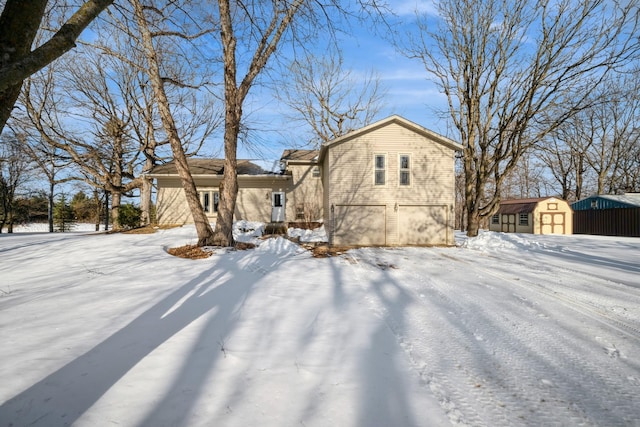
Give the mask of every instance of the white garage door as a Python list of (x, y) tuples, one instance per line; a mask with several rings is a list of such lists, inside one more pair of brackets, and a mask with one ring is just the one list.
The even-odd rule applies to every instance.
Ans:
[(403, 245), (434, 245), (447, 244), (447, 209), (443, 206), (399, 206), (398, 213), (398, 235), (399, 239), (398, 244)]
[(384, 205), (335, 205), (334, 210), (334, 227), (333, 244), (338, 245), (369, 245), (373, 246), (386, 244), (386, 218)]

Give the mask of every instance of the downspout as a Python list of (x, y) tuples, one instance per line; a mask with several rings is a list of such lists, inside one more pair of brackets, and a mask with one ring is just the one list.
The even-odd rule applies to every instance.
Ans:
[(333, 244), (333, 239), (335, 223), (335, 213), (334, 215), (335, 208), (334, 204), (331, 204), (330, 211), (330, 224), (331, 222), (330, 229), (328, 238), (329, 242), (329, 245), (332, 246)]

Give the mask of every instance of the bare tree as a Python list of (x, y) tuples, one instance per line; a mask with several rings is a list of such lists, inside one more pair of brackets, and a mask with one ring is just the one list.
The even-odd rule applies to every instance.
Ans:
[(587, 163), (595, 173), (597, 179), (596, 188), (597, 194), (607, 194), (625, 190), (626, 184), (619, 185), (624, 181), (624, 169), (623, 164), (633, 160), (634, 148), (637, 153), (638, 142), (637, 119), (640, 112), (640, 98), (637, 93), (640, 87), (637, 77), (630, 75), (620, 75), (610, 80), (593, 96), (597, 100), (591, 108), (583, 112), (587, 117), (582, 123), (585, 127), (583, 134), (588, 135), (585, 145), (584, 155)]
[[(202, 56), (202, 46), (196, 44), (196, 40), (209, 32), (196, 30), (192, 35), (189, 21), (200, 11), (187, 10), (183, 5), (197, 6), (198, 2), (175, 2), (160, 10), (149, 6), (145, 8), (155, 17), (147, 20), (157, 58), (163, 59), (158, 62), (165, 94), (173, 109), (172, 114), (186, 156), (195, 155), (215, 130), (221, 125), (222, 117), (214, 96), (203, 90), (209, 77), (209, 58)], [(163, 149), (170, 144), (157, 107), (157, 97), (149, 76), (148, 60), (140, 29), (133, 9), (118, 7), (96, 26), (101, 38), (92, 43), (91, 47), (110, 57), (110, 67), (116, 71), (115, 81), (121, 107), (130, 119), (131, 137), (138, 142), (140, 151), (144, 156), (144, 162), (141, 168), (141, 176), (151, 170), (155, 164), (170, 156), (172, 151)], [(150, 222), (151, 194), (151, 180), (143, 179), (140, 186), (143, 224)], [(178, 21), (183, 28), (178, 32)]]
[[(79, 177), (89, 184), (110, 193), (112, 221), (117, 228), (120, 195), (140, 188), (144, 224), (150, 222), (151, 200), (151, 183), (142, 177), (163, 155), (158, 149), (168, 142), (157, 115), (156, 102), (146, 70), (146, 58), (142, 52), (139, 35), (133, 32), (127, 10), (121, 14), (110, 13), (94, 27), (94, 36), (91, 45), (82, 44), (71, 63), (64, 58), (44, 72), (36, 75), (38, 82), (25, 85), (25, 109), (29, 114), (29, 123), (39, 122), (35, 127), (41, 133), (46, 133), (45, 141), (52, 146), (65, 150), (79, 167)], [(180, 133), (191, 153), (196, 152), (219, 122), (213, 107), (213, 98), (194, 94), (190, 88), (172, 90), (171, 100), (180, 111), (179, 120)], [(165, 64), (164, 70), (173, 82), (177, 82), (183, 72), (191, 73), (190, 68), (173, 64)], [(76, 119), (72, 122), (64, 117), (72, 116)], [(81, 122), (82, 127), (72, 125)]]
[[(180, 177), (187, 202), (195, 225), (198, 238), (197, 244), (201, 246), (214, 245), (213, 231), (200, 202), (195, 184), (189, 169), (185, 152), (167, 94), (165, 80), (161, 72), (161, 61), (154, 43), (154, 33), (152, 29), (150, 19), (145, 12), (155, 15), (161, 19), (155, 19), (156, 25), (162, 24), (164, 16), (160, 9), (149, 5), (144, 7), (139, 0), (131, 0), (134, 14), (147, 62), (147, 72), (150, 84), (153, 89), (160, 117), (172, 151), (177, 172)], [(155, 35), (163, 35), (170, 34), (187, 39), (192, 37), (185, 33), (160, 29)]]
[[(550, 134), (541, 143), (536, 155), (543, 163), (551, 174), (554, 180), (560, 188), (560, 197), (565, 200), (575, 200), (575, 195), (581, 193), (581, 186), (578, 188), (578, 177), (581, 160), (579, 156), (574, 154), (569, 144), (565, 143), (567, 136), (565, 132), (560, 128)], [(570, 123), (569, 120), (566, 124)]]
[(32, 44), (40, 26), (48, 4), (48, 0), (6, 0), (0, 18), (0, 132), (2, 131), (11, 113), (13, 107), (20, 93), (21, 85), (26, 78), (38, 71), (74, 47), (76, 40), (87, 26), (105, 9), (111, 4), (114, 0), (89, 0), (82, 2), (80, 7), (73, 14), (48, 40), (32, 51)]
[[(623, 5), (602, 0), (575, 2), (571, 0), (552, 0), (511, 2), (504, 0), (443, 0), (437, 3), (438, 26), (431, 28), (432, 16), (420, 16), (418, 21), (420, 32), (414, 38), (409, 55), (419, 59), (447, 97), (449, 111), (464, 149), (465, 197), (469, 236), (477, 235), (481, 219), (492, 216), (498, 207), (501, 185), (510, 172), (517, 168), (521, 156), (586, 105), (588, 95), (600, 85), (607, 72), (632, 60), (637, 55), (638, 41), (635, 35), (638, 21), (638, 7), (633, 1)], [(544, 116), (544, 112), (554, 108), (555, 116)]]
[(636, 123), (640, 106), (638, 75), (636, 70), (630, 72), (626, 69), (623, 73), (612, 74), (600, 88), (589, 95), (589, 105), (547, 135), (537, 155), (547, 166), (562, 188), (563, 198), (579, 200), (587, 190), (600, 194), (627, 191), (632, 191), (636, 188), (639, 145), (640, 134)]
[[(80, 174), (68, 178), (82, 180), (91, 185), (98, 183), (102, 189), (116, 195), (116, 203), (119, 199), (117, 195), (128, 192), (140, 186), (141, 178), (133, 176), (132, 170), (140, 151), (133, 145), (127, 135), (125, 117), (121, 117), (115, 108), (112, 115), (104, 115), (94, 110), (90, 113), (94, 119), (89, 128), (71, 131), (58, 114), (66, 104), (62, 98), (69, 100), (68, 92), (62, 96), (58, 91), (54, 77), (54, 71), (50, 69), (38, 81), (38, 85), (28, 78), (24, 85), (22, 101), (25, 108), (24, 122), (28, 120), (28, 124), (21, 124), (24, 130), (30, 124), (35, 131), (33, 137), (42, 139), (51, 149), (62, 150), (79, 169)], [(114, 227), (117, 227), (117, 202), (113, 218)], [(105, 101), (101, 106), (107, 109), (114, 107)], [(91, 80), (90, 74), (83, 74), (87, 81)]]
[(8, 233), (13, 233), (14, 217), (16, 195), (19, 188), (24, 184), (29, 172), (32, 168), (32, 164), (28, 156), (22, 148), (21, 135), (13, 135), (8, 137), (4, 137), (0, 139), (0, 234), (6, 224)]
[(291, 120), (300, 122), (310, 127), (312, 135), (311, 141), (316, 149), (324, 142), (329, 141), (373, 122), (382, 107), (385, 93), (381, 85), (380, 78), (373, 72), (361, 76), (349, 69), (345, 69), (342, 55), (333, 48), (329, 48), (329, 54), (322, 56), (308, 54), (302, 58), (294, 60), (289, 67), (286, 81), (282, 82), (277, 92), (278, 98), (292, 109)]
[[(304, 51), (305, 46), (313, 43), (320, 29), (330, 36), (348, 13), (345, 3), (333, 0), (324, 3), (307, 0), (275, 0), (260, 2), (232, 2), (228, 0), (218, 0), (218, 8), (220, 31), (220, 42), (222, 46), (224, 73), (225, 126), (224, 141), (225, 163), (220, 192), (220, 200), (214, 241), (217, 245), (226, 246), (233, 244), (232, 225), (238, 190), (237, 173), (237, 155), (238, 137), (241, 129), (244, 102), (250, 90), (261, 73), (265, 71), (270, 60), (285, 41)], [(372, 15), (377, 13), (379, 6), (376, 1), (371, 2), (359, 1), (358, 5), (366, 9)]]
[(47, 195), (48, 208), (47, 212), (49, 232), (54, 232), (54, 224), (53, 209), (55, 202), (55, 190), (57, 186), (73, 180), (74, 176), (66, 175), (63, 172), (70, 167), (72, 163), (68, 155), (62, 150), (46, 143), (46, 141), (40, 138), (31, 138), (25, 137), (22, 146), (22, 148), (32, 161), (46, 178), (48, 186)]
[[(225, 122), (224, 143), (225, 163), (220, 192), (220, 198), (214, 243), (220, 246), (229, 246), (233, 244), (232, 226), (238, 191), (237, 170), (237, 155), (238, 137), (241, 127), (243, 103), (256, 78), (265, 67), (269, 59), (276, 50), (281, 40), (294, 21), (298, 13), (306, 4), (306, 0), (295, 0), (285, 3), (277, 1), (252, 4), (248, 7), (234, 8), (230, 0), (218, 0), (221, 41), (223, 53), (224, 73)], [(237, 47), (238, 37), (242, 34), (249, 34), (249, 41), (254, 50), (244, 75), (238, 75), (239, 68)]]

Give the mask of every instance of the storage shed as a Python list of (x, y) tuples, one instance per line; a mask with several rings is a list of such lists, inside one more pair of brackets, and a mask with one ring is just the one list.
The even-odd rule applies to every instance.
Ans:
[(489, 227), (490, 231), (541, 234), (573, 234), (573, 217), (571, 208), (565, 200), (552, 197), (541, 198), (516, 199), (501, 201), (498, 212), (492, 216)]
[(574, 234), (587, 234), (621, 236), (640, 237), (640, 193), (626, 193), (621, 195), (595, 195), (575, 202), (571, 205), (574, 212)]

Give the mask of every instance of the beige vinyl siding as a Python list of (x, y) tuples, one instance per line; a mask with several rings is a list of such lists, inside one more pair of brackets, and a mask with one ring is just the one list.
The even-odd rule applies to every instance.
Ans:
[(317, 177), (313, 176), (313, 169), (320, 166), (316, 164), (289, 164), (287, 170), (291, 173), (292, 181), (290, 186), (286, 195), (286, 215), (287, 221), (297, 221), (297, 207), (300, 206), (304, 207), (305, 213), (305, 219), (312, 221), (318, 221), (323, 219), (323, 196), (322, 175)]
[[(244, 178), (240, 177), (239, 182), (239, 188), (234, 215), (235, 220), (244, 220), (264, 222), (271, 222), (271, 191), (285, 191), (289, 189), (290, 181), (281, 179), (271, 179), (263, 177), (256, 177)], [(159, 224), (179, 224), (194, 223), (179, 179), (171, 176), (170, 178), (158, 178), (157, 210), (157, 219)], [(218, 191), (221, 178), (195, 178), (196, 186), (199, 191), (204, 190)], [(217, 218), (217, 213), (208, 213), (207, 217), (214, 223)]]
[(338, 245), (349, 245), (355, 242), (359, 245), (372, 246), (382, 246), (386, 245), (386, 206), (366, 205), (334, 205), (334, 214), (336, 219), (334, 223), (335, 228), (334, 233), (333, 244)]
[(179, 178), (157, 178), (158, 190), (156, 200), (157, 210), (156, 215), (158, 224), (183, 224), (193, 222), (191, 216), (187, 202)]
[[(386, 245), (406, 244), (399, 236), (398, 211), (399, 205), (429, 205), (454, 206), (454, 158), (452, 150), (396, 123), (391, 123), (386, 126), (331, 146), (327, 153), (324, 166), (328, 169), (326, 177), (327, 181), (328, 205), (378, 205), (385, 206), (386, 216)], [(375, 156), (379, 154), (386, 154), (386, 181), (384, 186), (375, 186)], [(410, 186), (401, 186), (399, 180), (399, 156), (401, 155), (410, 154)], [(445, 244), (453, 244), (452, 232), (451, 237)], [(453, 227), (448, 223), (447, 228)]]
[(398, 227), (399, 241), (407, 245), (447, 245), (452, 237), (448, 228), (449, 221), (448, 206), (404, 206), (400, 205), (398, 211)]

